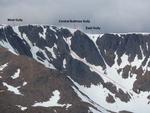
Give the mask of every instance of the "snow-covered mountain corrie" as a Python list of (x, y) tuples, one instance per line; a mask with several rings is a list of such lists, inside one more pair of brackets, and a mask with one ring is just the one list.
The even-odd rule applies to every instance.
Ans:
[[(82, 105), (86, 106), (85, 113), (112, 113), (116, 112), (123, 113), (150, 113), (150, 92), (149, 94), (150, 88), (150, 34), (146, 33), (125, 33), (97, 34), (88, 34), (83, 32), (79, 30), (62, 27), (49, 26), (43, 25), (26, 25), (24, 26), (0, 26), (0, 44), (1, 48), (6, 48), (17, 57), (23, 56), (27, 58), (33, 59), (41, 64), (47, 69), (54, 70), (58, 72), (63, 75), (64, 79), (68, 80), (67, 84), (69, 88), (62, 87), (61, 89), (70, 94), (70, 90), (77, 96), (73, 100), (77, 98), (81, 101), (76, 101)], [(52, 97), (39, 103), (34, 103), (30, 102), (28, 105), (36, 108), (38, 105), (44, 108), (44, 105), (41, 103), (46, 103), (50, 108), (53, 106), (61, 107), (61, 108), (65, 106), (66, 113), (70, 113), (66, 110), (71, 109), (72, 104), (68, 101), (62, 100), (66, 103), (60, 104), (56, 101), (60, 99), (61, 91), (55, 89), (51, 86), (52, 89), (54, 89), (52, 93), (53, 95)], [(2, 80), (4, 75), (0, 77), (1, 86), (7, 87), (10, 92), (13, 87), (6, 83), (8, 82)], [(4, 62), (0, 62), (0, 72), (10, 63)], [(18, 69), (15, 74), (10, 77), (14, 79), (18, 77), (17, 73), (21, 73), (22, 70)], [(24, 95), (16, 89), (21, 87), (14, 87), (13, 92), (16, 90), (16, 94)], [(25, 108), (21, 107), (21, 104), (16, 106), (25, 110), (29, 109), (29, 107)], [(78, 112), (72, 109), (71, 113)], [(78, 113), (83, 112), (80, 108)], [(44, 111), (41, 113), (47, 113), (48, 110)], [(59, 110), (54, 111), (59, 113)], [(62, 80), (62, 82), (67, 82), (64, 80)], [(37, 83), (33, 83), (38, 85), (38, 80)], [(33, 94), (30, 92), (30, 96)], [(31, 100), (35, 100), (30, 97)], [(51, 101), (54, 101), (52, 105)], [(30, 71), (31, 76), (33, 76)], [(57, 97), (54, 99), (55, 95)], [(43, 94), (46, 95), (47, 93)]]

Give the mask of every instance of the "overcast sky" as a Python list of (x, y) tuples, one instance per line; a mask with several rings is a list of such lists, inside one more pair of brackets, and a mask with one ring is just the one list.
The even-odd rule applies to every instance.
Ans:
[[(0, 0), (0, 23), (3, 24), (7, 23), (7, 18), (23, 18), (24, 21), (23, 24), (38, 24), (61, 25), (58, 21), (61, 19), (87, 19), (91, 21), (91, 23), (89, 24), (75, 24), (76, 28), (77, 26), (83, 28), (86, 26), (101, 26), (101, 32), (150, 32), (150, 0)], [(65, 24), (62, 24), (64, 26), (69, 26), (73, 27), (74, 25), (70, 24), (69, 25)]]

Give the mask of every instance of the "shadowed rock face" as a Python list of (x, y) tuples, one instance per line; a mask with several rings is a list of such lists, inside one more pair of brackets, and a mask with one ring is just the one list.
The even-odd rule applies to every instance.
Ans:
[(103, 80), (97, 73), (93, 72), (90, 71), (88, 66), (79, 61), (75, 59), (70, 59), (69, 61), (69, 65), (68, 63), (66, 68), (68, 71), (68, 75), (70, 75), (72, 79), (76, 81), (82, 85), (86, 84), (87, 88), (88, 86), (89, 88), (92, 83), (96, 85), (100, 82), (103, 83), (105, 82)]
[(106, 98), (106, 101), (109, 103), (114, 103), (115, 101), (112, 95), (109, 94)]
[(14, 49), (15, 50), (20, 51), (18, 52), (22, 55), (27, 55), (31, 57), (32, 57), (32, 55), (30, 51), (31, 48), (29, 47), (27, 43), (20, 39), (20, 37), (18, 37), (16, 33), (13, 31), (12, 27), (8, 26), (7, 28), (3, 29), (0, 31), (1, 33), (1, 40), (2, 40), (6, 41), (10, 43)]
[(90, 63), (95, 65), (99, 65), (103, 67), (104, 66), (105, 66), (104, 62), (97, 49), (93, 42), (88, 38), (88, 36), (80, 31), (76, 31), (73, 36), (71, 40), (71, 44), (72, 42), (71, 46), (72, 50), (76, 53), (82, 58), (86, 58), (86, 60)]
[[(98, 38), (97, 42), (98, 46), (108, 65), (112, 66), (114, 63), (115, 53), (115, 51), (119, 58), (124, 54), (127, 54), (129, 57), (128, 61), (129, 60), (131, 62), (134, 60), (136, 55), (137, 55), (139, 59), (142, 59), (142, 55), (141, 50), (143, 51), (144, 56), (149, 57), (150, 50), (146, 46), (150, 47), (149, 46), (150, 44), (149, 35), (133, 34), (128, 34), (119, 36), (116, 34), (117, 35), (111, 34), (105, 34), (100, 38)], [(121, 62), (120, 59), (118, 59), (118, 62)], [(106, 49), (106, 53), (104, 52)]]
[[(59, 28), (52, 26), (26, 25), (28, 26), (24, 26), (14, 27), (8, 26), (0, 28), (0, 45), (5, 48), (7, 48), (17, 54), (19, 55), (17, 57), (1, 49), (4, 53), (0, 55), (0, 63), (3, 64), (9, 61), (14, 63), (12, 65), (11, 62), (3, 73), (4, 74), (2, 78), (11, 84), (18, 86), (25, 79), (31, 83), (29, 86), (21, 87), (20, 91), (25, 94), (24, 98), (16, 96), (18, 97), (13, 96), (14, 99), (12, 105), (16, 102), (16, 98), (20, 98), (20, 105), (23, 100), (29, 109), (28, 110), (29, 112), (38, 110), (40, 112), (55, 112), (55, 110), (62, 113), (66, 112), (65, 107), (61, 108), (53, 107), (55, 108), (45, 108), (41, 107), (36, 109), (36, 108), (30, 106), (36, 101), (41, 101), (48, 100), (52, 96), (52, 92), (57, 88), (60, 92), (61, 98), (60, 103), (71, 103), (76, 107), (70, 107), (71, 111), (67, 111), (67, 112), (71, 113), (80, 112), (86, 113), (91, 111), (89, 106), (93, 106), (100, 111), (104, 108), (114, 112), (127, 113), (133, 109), (120, 108), (120, 106), (125, 103), (132, 106), (133, 99), (140, 95), (148, 93), (150, 90), (150, 58), (149, 60), (150, 52), (150, 34), (139, 34), (135, 33), (131, 34), (107, 34), (95, 35), (91, 36), (82, 32), (78, 30), (73, 31), (69, 29), (65, 28)], [(20, 69), (24, 71), (21, 73), (22, 77), (16, 81), (13, 81), (10, 76), (14, 73), (17, 68), (22, 68)], [(86, 97), (86, 99), (81, 99), (81, 95), (78, 93), (80, 93)], [(95, 98), (99, 93), (100, 102)], [(115, 104), (119, 103), (116, 109), (113, 109)], [(150, 103), (148, 99), (148, 95), (146, 95), (147, 100), (144, 102)], [(72, 86), (74, 86), (79, 92), (77, 93)], [(16, 109), (17, 113), (18, 108), (10, 107), (10, 109)], [(4, 100), (3, 101), (8, 105), (8, 101)], [(91, 95), (93, 91), (96, 94)], [(10, 92), (6, 95), (9, 97)], [(95, 89), (91, 87), (99, 87)], [(30, 100), (25, 100), (26, 97)], [(95, 105), (101, 106), (100, 108)], [(51, 68), (55, 70), (47, 69)], [(76, 109), (77, 106), (80, 109)], [(146, 113), (150, 113), (147, 110)], [(94, 105), (91, 103), (95, 103)], [(137, 104), (133, 104), (135, 106)]]

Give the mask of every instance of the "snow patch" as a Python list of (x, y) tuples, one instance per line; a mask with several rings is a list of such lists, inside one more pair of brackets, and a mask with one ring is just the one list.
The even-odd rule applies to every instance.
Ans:
[(17, 55), (18, 55), (16, 50), (11, 46), (7, 39), (6, 38), (7, 42), (6, 42), (2, 40), (0, 41), (0, 45), (5, 48), (9, 50), (7, 51), (9, 51), (14, 54)]
[(19, 26), (14, 26), (13, 28), (14, 32), (18, 35), (19, 38), (23, 39), (23, 36), (22, 38), (21, 34), (19, 30)]
[[(44, 65), (45, 65), (45, 67), (53, 69), (57, 69), (50, 63), (49, 62), (50, 60), (44, 50), (42, 50), (36, 46), (31, 46), (31, 52), (34, 59)], [(37, 55), (35, 54), (39, 51), (42, 52), (46, 58), (44, 61), (39, 60)]]
[(54, 52), (54, 47), (50, 48), (49, 47), (45, 47), (52, 55), (52, 56), (55, 60), (57, 58)]
[(63, 62), (63, 67), (66, 68), (66, 59), (64, 59)]
[(24, 107), (20, 105), (15, 105), (18, 107), (23, 111), (27, 109), (27, 107)]
[(56, 91), (53, 91), (53, 95), (49, 100), (49, 101), (44, 102), (40, 102), (36, 103), (33, 105), (31, 106), (38, 107), (36, 106), (47, 107), (52, 107), (57, 106), (58, 107), (69, 106), (64, 104), (59, 104), (58, 102), (60, 99), (60, 92), (58, 90), (54, 90)]
[(6, 86), (8, 90), (8, 91), (12, 92), (17, 95), (24, 95), (20, 93), (22, 92), (19, 91), (20, 86), (18, 87), (16, 87), (9, 85), (5, 82), (3, 82), (3, 86)]
[(0, 66), (0, 71), (1, 71), (7, 67), (8, 65), (8, 63), (6, 63)]
[[(87, 94), (81, 91), (80, 89), (78, 89), (76, 87), (72, 86), (73, 89), (76, 93), (78, 95), (78, 97), (80, 97), (83, 102), (87, 102), (87, 103), (90, 103), (91, 105), (95, 106), (98, 110), (102, 111), (102, 113), (108, 113), (105, 108), (105, 109), (101, 106), (89, 98), (88, 96), (89, 95), (85, 96)], [(76, 83), (72, 80), (73, 83)], [(100, 113), (99, 111), (98, 113)], [(82, 94), (85, 94), (85, 95)], [(76, 84), (77, 85), (77, 84)], [(82, 93), (81, 92), (82, 92)], [(100, 96), (100, 95), (99, 95)]]
[(71, 43), (71, 38), (73, 37), (69, 37), (67, 38), (63, 38), (68, 45), (70, 49)]
[(30, 47), (34, 46), (33, 45), (26, 35), (25, 33), (21, 34), (23, 35), (23, 39), (27, 42)]
[(41, 26), (43, 29), (43, 34), (39, 33), (39, 36), (43, 38), (44, 39), (46, 39), (46, 33), (47, 29), (42, 26)]
[(67, 109), (73, 105), (71, 104), (67, 104), (66, 106), (66, 110)]
[(87, 34), (90, 39), (96, 44), (97, 39), (102, 37), (104, 34)]
[(20, 69), (17, 69), (17, 72), (12, 76), (10, 77), (13, 79), (14, 79), (18, 78), (20, 73)]
[(23, 82), (23, 86), (27, 85), (27, 82)]

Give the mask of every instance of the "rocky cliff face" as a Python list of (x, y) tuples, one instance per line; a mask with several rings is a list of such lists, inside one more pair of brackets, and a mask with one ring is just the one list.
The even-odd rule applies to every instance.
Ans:
[[(26, 108), (23, 112), (27, 112), (38, 111), (44, 113), (50, 112), (67, 113), (89, 113), (91, 112), (96, 113), (117, 112), (124, 113), (128, 112), (139, 113), (143, 112), (148, 113), (150, 112), (149, 104), (150, 102), (150, 92), (149, 94), (150, 86), (150, 57), (149, 59), (150, 51), (150, 34), (139, 34), (135, 33), (123, 34), (86, 34), (79, 30), (64, 28), (60, 28), (53, 26), (25, 25), (27, 26), (17, 26), (13, 27), (9, 26), (2, 26), (0, 29), (0, 44), (2, 48), (8, 49), (11, 53), (5, 50), (1, 49), (0, 62), (1, 68), (7, 64), (6, 68), (2, 69), (1, 78), (0, 77), (2, 90), (1, 97), (1, 106), (6, 106), (1, 109), (7, 113), (13, 109), (20, 113), (19, 108), (21, 106), (26, 106)], [(46, 107), (41, 105), (43, 103), (58, 94), (61, 95), (58, 102), (61, 105), (54, 105)], [(10, 93), (8, 85), (14, 85), (24, 97)], [(17, 79), (11, 81), (11, 76), (15, 73), (17, 69), (20, 69), (21, 76)], [(20, 87), (24, 79), (31, 84)], [(10, 98), (9, 100), (4, 99), (5, 97)], [(40, 105), (40, 109), (35, 105)], [(11, 105), (10, 109), (7, 108)], [(20, 97), (20, 100), (16, 99)]]

